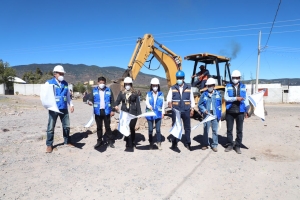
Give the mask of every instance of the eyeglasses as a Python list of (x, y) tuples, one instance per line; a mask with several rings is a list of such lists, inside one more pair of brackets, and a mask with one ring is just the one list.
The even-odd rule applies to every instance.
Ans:
[(55, 73), (63, 76), (64, 74), (65, 73), (59, 72), (53, 72)]
[(240, 79), (240, 77), (232, 77), (232, 79)]

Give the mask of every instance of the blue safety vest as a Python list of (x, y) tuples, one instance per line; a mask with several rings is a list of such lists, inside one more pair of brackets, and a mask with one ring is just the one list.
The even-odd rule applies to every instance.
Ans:
[[(214, 109), (209, 108), (212, 110), (213, 110), (213, 114), (216, 115), (218, 120), (222, 119), (221, 118), (222, 112), (222, 98), (220, 92), (216, 90), (214, 90), (213, 94), (212, 92), (211, 102), (212, 100), (212, 105), (214, 105)], [(209, 93), (207, 90), (202, 94), (203, 96), (203, 105), (207, 110), (208, 108), (207, 101), (209, 97)], [(199, 102), (200, 104), (200, 101)], [(209, 113), (209, 110), (208, 111)]]
[(68, 83), (65, 81), (60, 82), (60, 86), (57, 81), (55, 77), (54, 77), (46, 82), (50, 83), (48, 84), (53, 84), (54, 86), (55, 93), (55, 97), (56, 103), (58, 107), (58, 109), (67, 109), (67, 99), (68, 87)]
[(182, 112), (190, 110), (191, 106), (191, 101), (190, 97), (191, 87), (188, 85), (184, 83), (183, 88), (182, 95), (180, 95), (179, 85), (177, 84), (176, 84), (171, 87), (172, 91), (172, 107)]
[[(154, 106), (154, 100), (153, 93), (154, 92), (150, 91), (147, 93), (148, 97), (149, 103), (152, 107), (153, 111), (155, 112), (156, 116), (150, 117), (146, 117), (147, 120), (153, 120), (162, 118), (162, 109), (164, 102), (164, 96), (162, 92), (158, 91), (157, 94), (156, 104)], [(149, 111), (148, 107), (147, 109), (146, 107), (146, 112)]]
[[(235, 90), (234, 86), (232, 84), (228, 84), (226, 85), (227, 91), (228, 96), (231, 97), (244, 97), (242, 98), (246, 99), (246, 94), (247, 96), (246, 90), (246, 86), (244, 84), (240, 83), (239, 84), (238, 88), (239, 86), (238, 92), (239, 90), (239, 95), (235, 93), (238, 93)], [(247, 110), (244, 100), (243, 99), (240, 103), (240, 112), (246, 112)], [(226, 110), (229, 110), (231, 107), (233, 103), (234, 102), (227, 102), (226, 100)]]
[[(104, 95), (105, 107), (105, 114), (108, 115), (110, 114), (112, 109), (111, 106), (111, 93), (112, 95), (110, 88), (106, 87), (104, 91)], [(100, 115), (100, 96), (98, 87), (94, 87), (96, 88), (93, 88), (94, 106), (94, 114), (96, 115)]]

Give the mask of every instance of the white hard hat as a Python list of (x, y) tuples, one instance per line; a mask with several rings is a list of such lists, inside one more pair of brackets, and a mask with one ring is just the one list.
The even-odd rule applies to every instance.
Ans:
[(215, 81), (215, 79), (213, 78), (209, 78), (206, 83), (205, 85), (211, 85), (216, 84)]
[(57, 72), (66, 73), (63, 67), (64, 66), (58, 65), (54, 67), (53, 72)]
[(132, 83), (132, 78), (131, 77), (127, 77), (124, 79), (124, 83)]
[(241, 75), (240, 71), (236, 70), (235, 69), (232, 73), (231, 77), (241, 77)]
[(160, 84), (159, 81), (159, 79), (157, 78), (152, 78), (150, 84), (155, 84), (156, 85)]

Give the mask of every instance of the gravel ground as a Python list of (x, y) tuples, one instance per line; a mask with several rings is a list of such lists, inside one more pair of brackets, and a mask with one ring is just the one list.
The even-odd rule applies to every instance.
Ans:
[[(114, 149), (104, 146), (96, 150), (92, 147), (96, 144), (97, 137), (94, 125), (88, 130), (82, 127), (91, 118), (92, 109), (80, 100), (74, 101), (75, 112), (70, 114), (72, 139), (77, 147), (72, 148), (61, 145), (63, 141), (60, 121), (56, 124), (55, 149), (50, 155), (45, 153), (46, 146), (45, 141), (48, 116), (47, 111), (41, 105), (39, 97), (27, 96), (0, 96), (0, 199), (148, 199), (300, 199), (300, 104), (283, 104), (265, 105), (268, 113), (265, 123), (255, 116), (245, 120), (242, 154), (237, 154), (233, 151), (227, 153), (223, 151), (226, 143), (226, 124), (222, 121), (222, 127), (219, 133), (219, 145), (217, 154), (211, 150), (201, 150), (201, 143), (203, 130), (201, 125), (191, 133), (193, 151), (189, 151), (179, 142), (179, 151), (174, 151), (169, 148), (171, 144), (168, 140), (171, 118), (165, 117), (162, 127), (163, 140), (161, 152), (157, 149), (149, 150), (148, 136), (144, 121), (142, 119), (137, 134), (138, 145), (134, 151), (125, 151), (125, 143), (122, 139), (122, 135), (118, 134)], [(114, 119), (112, 123), (113, 128), (118, 125)], [(192, 125), (196, 125), (197, 121), (192, 120)]]

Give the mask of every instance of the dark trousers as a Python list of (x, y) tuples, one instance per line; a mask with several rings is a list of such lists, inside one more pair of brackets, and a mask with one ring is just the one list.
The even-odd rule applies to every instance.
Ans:
[(112, 132), (110, 126), (111, 121), (110, 118), (110, 114), (108, 115), (105, 114), (105, 110), (104, 109), (100, 109), (100, 115), (95, 115), (95, 119), (97, 126), (97, 131), (98, 141), (102, 141), (103, 137), (103, 122), (104, 120), (104, 124), (106, 132), (107, 137), (109, 141), (113, 141), (114, 140)]
[[(181, 112), (181, 118), (183, 122), (183, 126), (185, 131), (186, 140), (187, 144), (191, 144), (190, 134), (191, 130), (190, 115), (190, 110), (186, 110), (188, 111)], [(176, 120), (176, 116), (175, 112), (172, 112), (172, 126), (173, 126)], [(177, 138), (173, 137), (173, 141), (176, 142), (180, 141)]]
[(226, 113), (226, 117), (227, 133), (227, 138), (229, 145), (233, 146), (233, 131), (234, 119), (236, 122), (236, 132), (237, 136), (235, 140), (235, 146), (240, 147), (242, 143), (243, 133), (243, 129), (244, 113)]
[(58, 116), (59, 116), (62, 123), (63, 132), (64, 144), (66, 144), (71, 143), (69, 133), (70, 135), (70, 123), (68, 109), (60, 109), (59, 111), (63, 113), (59, 113), (49, 110), (49, 116), (47, 130), (47, 135), (46, 144), (47, 146), (51, 146), (53, 145), (54, 135), (54, 130)]
[(131, 120), (129, 124), (130, 131), (131, 133), (129, 136), (125, 137), (125, 140), (127, 144), (132, 145), (132, 143), (135, 143), (135, 127), (137, 122), (137, 118), (135, 118)]

